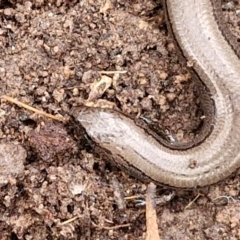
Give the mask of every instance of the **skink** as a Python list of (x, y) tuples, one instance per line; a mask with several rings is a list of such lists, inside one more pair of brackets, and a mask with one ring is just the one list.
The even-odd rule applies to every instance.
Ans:
[(221, 0), (165, 0), (167, 14), (170, 20), (171, 29), (187, 61), (192, 61), (194, 70), (208, 90), (213, 103), (207, 103), (206, 107), (211, 105), (210, 110), (213, 114), (210, 122), (205, 122), (206, 126), (212, 125), (205, 137), (200, 143), (184, 150), (167, 147), (160, 143), (143, 129), (137, 126), (133, 120), (116, 111), (104, 109), (86, 108), (75, 109), (72, 114), (84, 128), (87, 134), (96, 142), (97, 146), (110, 154), (116, 163), (133, 172), (139, 177), (175, 187), (186, 188), (209, 185), (224, 179), (240, 167), (240, 72), (239, 47), (237, 42), (225, 26), (222, 19), (221, 6)]

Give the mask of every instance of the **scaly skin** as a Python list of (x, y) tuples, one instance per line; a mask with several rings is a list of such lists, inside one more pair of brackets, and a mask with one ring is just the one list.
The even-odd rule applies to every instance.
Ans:
[(159, 183), (182, 188), (190, 188), (212, 184), (223, 179), (240, 167), (240, 61), (238, 57), (239, 48), (236, 41), (227, 38), (232, 37), (223, 25), (220, 8), (221, 1), (215, 0), (165, 0), (167, 14), (170, 20), (171, 30), (186, 59), (194, 63), (193, 68), (207, 88), (214, 103), (213, 121), (205, 125), (213, 125), (212, 131), (207, 133), (203, 141), (195, 146), (184, 150), (172, 149), (163, 145), (141, 128), (135, 125), (134, 121), (118, 112), (111, 110), (88, 108), (74, 109), (73, 115), (85, 129), (88, 135), (96, 142), (99, 147), (108, 151), (118, 164), (135, 171), (138, 177), (149, 178)]

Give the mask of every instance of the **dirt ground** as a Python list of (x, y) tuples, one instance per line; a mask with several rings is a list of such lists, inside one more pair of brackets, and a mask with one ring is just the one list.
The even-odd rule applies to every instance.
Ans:
[[(0, 0), (0, 95), (11, 96), (33, 107), (58, 116), (69, 116), (71, 107), (84, 105), (115, 108), (131, 116), (156, 122), (160, 133), (168, 135), (178, 141), (188, 141), (194, 137), (194, 131), (199, 127), (199, 116), (198, 91), (185, 63), (179, 60), (174, 42), (168, 34), (166, 27), (161, 0), (136, 0), (132, 1), (116, 0), (56, 0), (48, 1)], [(145, 207), (137, 205), (137, 200), (144, 200), (147, 185), (125, 173), (97, 155), (87, 141), (86, 137), (76, 123), (71, 121), (65, 124), (48, 119), (2, 99), (0, 111), (0, 133), (1, 143), (10, 143), (19, 144), (12, 162), (10, 155), (8, 165), (0, 170), (0, 239), (28, 239), (89, 239), (93, 240), (120, 239), (144, 239), (146, 234)], [(227, 239), (240, 239), (239, 171), (229, 178), (215, 185), (191, 191), (175, 190), (175, 195), (170, 201), (157, 207), (159, 231), (162, 239)], [(223, 2), (224, 15), (229, 26), (236, 36), (240, 37), (240, 4), (238, 0)], [(168, 190), (158, 187), (157, 196), (172, 194), (173, 190)], [(115, 191), (120, 192), (126, 198), (124, 203), (120, 204)], [(6, 154), (11, 147), (7, 144), (2, 146), (1, 154)], [(100, 81), (106, 88), (97, 88)]]

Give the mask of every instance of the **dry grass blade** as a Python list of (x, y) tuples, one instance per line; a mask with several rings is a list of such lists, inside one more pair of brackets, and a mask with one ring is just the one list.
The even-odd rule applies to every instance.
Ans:
[(69, 118), (59, 117), (61, 116), (55, 116), (51, 114), (49, 114), (41, 110), (39, 110), (26, 104), (19, 101), (11, 97), (4, 95), (0, 97), (2, 99), (6, 100), (19, 106), (29, 110), (46, 117), (49, 118), (53, 119), (58, 121), (65, 122), (69, 121)]
[(152, 183), (151, 182), (148, 186), (147, 190), (146, 203), (146, 225), (147, 229), (146, 240), (161, 240), (160, 236), (159, 235), (157, 221), (156, 210), (155, 206), (156, 207), (155, 201), (156, 185)]

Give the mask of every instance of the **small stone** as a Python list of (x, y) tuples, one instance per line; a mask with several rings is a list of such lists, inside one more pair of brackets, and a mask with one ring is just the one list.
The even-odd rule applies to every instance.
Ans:
[(24, 172), (24, 163), (27, 156), (26, 150), (21, 146), (17, 144), (9, 143), (4, 143), (0, 144), (0, 187), (8, 183), (9, 181), (12, 177), (16, 177)]
[(79, 91), (78, 88), (74, 88), (73, 91), (73, 96), (78, 96), (79, 95)]

